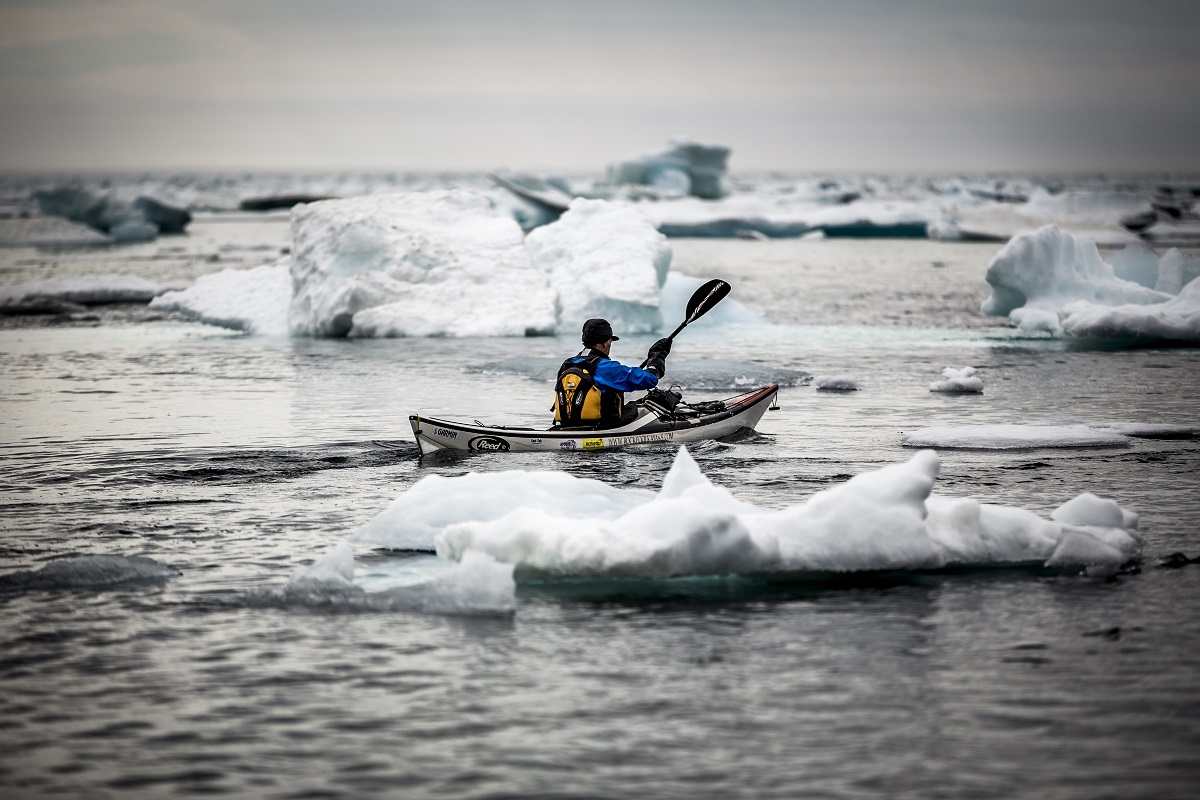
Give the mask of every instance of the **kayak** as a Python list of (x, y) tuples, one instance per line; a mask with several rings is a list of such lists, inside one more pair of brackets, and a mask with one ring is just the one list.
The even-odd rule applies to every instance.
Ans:
[(678, 392), (649, 391), (644, 399), (634, 402), (638, 415), (630, 421), (615, 427), (581, 427), (541, 429), (525, 427), (487, 426), (477, 423), (470, 424), (414, 415), (410, 415), (410, 423), (422, 456), (443, 450), (478, 452), (591, 451), (654, 442), (691, 442), (728, 436), (743, 428), (753, 429), (777, 397), (779, 384), (773, 384), (725, 400), (685, 403)]

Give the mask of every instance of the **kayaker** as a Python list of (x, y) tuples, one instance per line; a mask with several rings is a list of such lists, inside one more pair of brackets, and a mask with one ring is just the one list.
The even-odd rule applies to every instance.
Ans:
[(646, 359), (639, 368), (626, 366), (610, 358), (612, 343), (620, 338), (614, 335), (610, 323), (604, 319), (588, 319), (582, 327), (583, 351), (563, 362), (556, 379), (554, 408), (556, 425), (610, 427), (637, 416), (634, 407), (625, 408), (623, 392), (654, 388), (665, 374), (665, 361), (671, 350), (671, 341), (667, 338), (660, 339), (651, 346)]

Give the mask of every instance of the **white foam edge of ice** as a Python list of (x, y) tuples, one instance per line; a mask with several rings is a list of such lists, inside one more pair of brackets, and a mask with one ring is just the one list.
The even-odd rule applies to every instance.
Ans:
[[(660, 491), (649, 500), (641, 499), (623, 514), (569, 517), (562, 510), (571, 506), (570, 475), (553, 501), (518, 505), (502, 515), (451, 523), (437, 532), (434, 543), (439, 557), (457, 560), (482, 552), (499, 562), (514, 565), (516, 581), (587, 577), (656, 579), (688, 576), (767, 575), (937, 569), (948, 566), (1048, 565), (1068, 528), (1109, 547), (1102, 559), (1090, 551), (1086, 559), (1071, 562), (1071, 548), (1059, 553), (1055, 566), (1111, 569), (1140, 552), (1141, 540), (1131, 529), (1104, 527), (1096, 515), (1084, 516), (1091, 525), (1079, 525), (1080, 515), (1066, 512), (1066, 521), (1045, 520), (1033, 512), (931, 494), (940, 464), (936, 452), (925, 449), (906, 462), (863, 474), (782, 510), (762, 508), (739, 500), (728, 491), (709, 482), (685, 447), (680, 449)], [(451, 478), (437, 487), (444, 505), (451, 506), (480, 486)]]
[(430, 580), (370, 590), (357, 584), (354, 552), (348, 543), (342, 542), (331, 547), (311, 565), (297, 568), (284, 587), (251, 592), (246, 598), (251, 604), (348, 613), (377, 612), (408, 612), (447, 615), (482, 616), (507, 615), (515, 610), (515, 585), (512, 565), (499, 563), (484, 553), (460, 560)]
[(910, 432), (903, 437), (902, 444), (907, 447), (961, 449), (1020, 449), (1125, 446), (1130, 445), (1130, 437), (1116, 430), (1082, 424), (1057, 425), (1043, 424), (990, 424), (969, 426), (932, 426)]

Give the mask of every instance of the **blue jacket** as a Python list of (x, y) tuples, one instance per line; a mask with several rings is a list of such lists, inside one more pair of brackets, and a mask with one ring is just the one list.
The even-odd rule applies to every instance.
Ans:
[[(602, 357), (595, 367), (594, 382), (603, 389), (609, 389), (621, 392), (654, 388), (658, 383), (658, 378), (652, 373), (637, 367), (629, 367), (606, 357)], [(578, 363), (584, 361), (584, 357), (580, 356), (571, 360)]]

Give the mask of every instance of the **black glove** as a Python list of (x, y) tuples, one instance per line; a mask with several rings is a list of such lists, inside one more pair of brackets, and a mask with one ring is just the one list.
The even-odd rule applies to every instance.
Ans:
[(652, 355), (642, 364), (642, 369), (650, 372), (660, 379), (665, 375), (665, 358)]
[(664, 360), (670, 354), (672, 346), (672, 341), (668, 338), (662, 338), (654, 343), (649, 349), (647, 360), (659, 357)]

